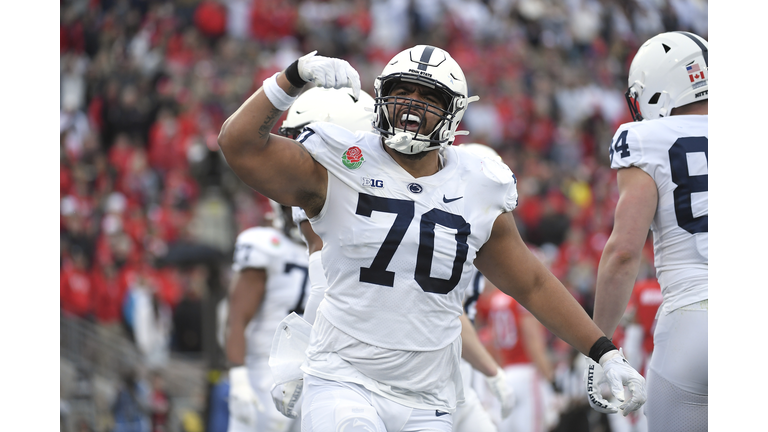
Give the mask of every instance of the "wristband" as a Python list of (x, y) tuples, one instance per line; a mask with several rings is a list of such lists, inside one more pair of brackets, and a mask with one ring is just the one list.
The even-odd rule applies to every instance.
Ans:
[(297, 88), (302, 88), (307, 82), (302, 79), (299, 73), (298, 68), (298, 59), (290, 65), (286, 69), (284, 73), (287, 79), (291, 84), (293, 86)]
[(617, 348), (612, 344), (611, 340), (604, 336), (602, 336), (596, 341), (590, 349), (588, 356), (597, 363), (598, 363), (603, 354), (613, 350), (617, 350)]
[(279, 74), (279, 72), (268, 78), (263, 81), (263, 89), (265, 94), (272, 104), (280, 111), (286, 111), (292, 104), (296, 100), (298, 96), (290, 96), (277, 84), (276, 79)]

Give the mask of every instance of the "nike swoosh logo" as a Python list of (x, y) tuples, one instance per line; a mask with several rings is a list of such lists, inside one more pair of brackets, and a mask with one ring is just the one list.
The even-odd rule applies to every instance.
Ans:
[(446, 198), (444, 194), (443, 198), (443, 202), (445, 203), (449, 203), (460, 199), (464, 197), (463, 196), (455, 198), (449, 199)]
[(436, 410), (436, 416), (441, 416), (449, 414), (448, 412), (442, 412), (438, 410)]
[(297, 115), (300, 115), (306, 112), (306, 110), (302, 111), (299, 111), (297, 110), (295, 111)]

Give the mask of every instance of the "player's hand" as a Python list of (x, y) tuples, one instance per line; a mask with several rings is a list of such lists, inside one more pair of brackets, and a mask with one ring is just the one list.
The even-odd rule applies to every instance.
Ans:
[(233, 417), (250, 426), (255, 426), (258, 413), (264, 411), (263, 407), (257, 396), (253, 390), (249, 379), (247, 367), (243, 366), (239, 366), (230, 369), (229, 374), (230, 385), (229, 400), (229, 410)]
[(602, 413), (609, 414), (618, 412), (618, 408), (603, 398), (600, 388), (602, 383), (607, 383), (602, 367), (589, 357), (586, 357), (587, 367), (585, 371), (584, 377), (588, 399), (590, 406), (597, 411)]
[(492, 392), (501, 403), (501, 412), (502, 418), (508, 417), (511, 413), (516, 403), (516, 397), (511, 387), (507, 386), (505, 373), (501, 368), (497, 368), (497, 375), (490, 377), (485, 377), (487, 383)]
[(298, 59), (298, 69), (299, 75), (305, 82), (313, 82), (316, 86), (339, 89), (345, 87), (352, 87), (355, 99), (359, 98), (361, 87), (360, 77), (357, 71), (346, 61), (341, 59), (325, 57), (316, 55), (317, 51), (314, 51)]
[(303, 386), (303, 379), (298, 379), (278, 385), (273, 385), (271, 392), (272, 398), (276, 408), (280, 412), (285, 416), (291, 418), (298, 418), (298, 408), (301, 406), (299, 402), (302, 394)]
[[(637, 372), (629, 363), (623, 355), (623, 349), (608, 352), (601, 357), (600, 362), (605, 376), (610, 386), (612, 394), (622, 403), (619, 408), (625, 416), (641, 407), (646, 401), (647, 397), (646, 392), (646, 383), (644, 377)], [(629, 400), (625, 401), (624, 385), (628, 388), (630, 395)]]
[[(632, 367), (624, 357), (622, 350), (613, 350), (603, 355), (600, 360), (600, 364), (595, 363), (592, 359), (587, 358), (587, 369), (585, 373), (585, 383), (590, 405), (596, 410), (603, 413), (615, 413), (621, 410), (624, 417), (636, 410), (646, 402), (646, 396), (645, 379)], [(603, 398), (599, 386), (604, 383), (608, 384), (612, 394), (622, 404), (617, 407)], [(628, 388), (631, 396), (629, 400), (625, 401), (624, 385)]]

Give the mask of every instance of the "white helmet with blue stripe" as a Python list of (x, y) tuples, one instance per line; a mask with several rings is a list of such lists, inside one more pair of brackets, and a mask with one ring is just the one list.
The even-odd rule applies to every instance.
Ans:
[(628, 80), (628, 89), (625, 94), (634, 121), (655, 119), (669, 116), (673, 108), (708, 99), (708, 42), (700, 36), (687, 32), (665, 32), (648, 40), (639, 49), (630, 66)]
[[(466, 79), (460, 66), (445, 50), (430, 45), (419, 45), (403, 51), (394, 56), (375, 80), (374, 84), (375, 98), (375, 109), (374, 128), (379, 131), (384, 138), (385, 144), (401, 153), (412, 154), (438, 149), (452, 144), (456, 135), (468, 134), (464, 131), (456, 131), (469, 103), (480, 99), (476, 96), (468, 97), (468, 88)], [(422, 85), (436, 90), (444, 97), (446, 109), (421, 101), (413, 105), (414, 99), (398, 96), (389, 96), (393, 85), (403, 81)], [(433, 130), (420, 130), (427, 122), (421, 122), (418, 131), (407, 131), (389, 117), (389, 109), (393, 104), (397, 111), (405, 107), (408, 114), (424, 119), (427, 111), (438, 116), (439, 121)]]

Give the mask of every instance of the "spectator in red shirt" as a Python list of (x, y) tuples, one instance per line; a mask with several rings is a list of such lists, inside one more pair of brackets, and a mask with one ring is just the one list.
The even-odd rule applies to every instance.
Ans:
[(92, 281), (88, 269), (88, 261), (84, 252), (79, 247), (73, 247), (69, 250), (70, 260), (65, 261), (60, 276), (60, 306), (62, 311), (82, 318), (91, 319), (93, 312), (93, 290)]
[(153, 168), (164, 174), (174, 168), (187, 168), (186, 157), (187, 159), (184, 143), (187, 137), (178, 120), (173, 112), (170, 108), (162, 108), (159, 112), (157, 120), (153, 124), (150, 129), (148, 145), (148, 154), (149, 162)]
[(227, 12), (226, 7), (216, 0), (203, 0), (198, 5), (194, 14), (194, 23), (200, 32), (212, 41), (214, 41), (221, 37), (225, 33), (227, 25)]
[(120, 326), (122, 303), (125, 291), (125, 287), (121, 282), (118, 271), (113, 263), (107, 263), (93, 268), (91, 277), (93, 292), (93, 298), (94, 314), (97, 322), (103, 326)]

